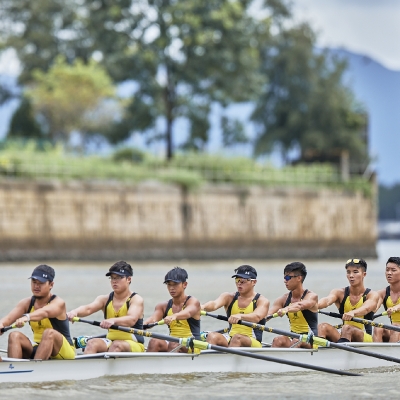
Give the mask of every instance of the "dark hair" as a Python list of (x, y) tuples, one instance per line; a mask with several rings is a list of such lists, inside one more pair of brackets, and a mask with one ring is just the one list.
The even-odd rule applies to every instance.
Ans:
[(358, 268), (364, 268), (364, 272), (366, 272), (367, 268), (367, 264), (365, 260), (363, 259), (352, 258), (352, 259), (347, 260), (345, 267), (346, 268), (350, 266), (354, 266)]
[(284, 273), (296, 272), (300, 274), (302, 277), (302, 281), (303, 283), (307, 275), (307, 270), (304, 264), (300, 262), (293, 262), (289, 264), (284, 268)]
[(400, 257), (390, 257), (387, 262), (386, 265), (389, 263), (393, 263), (400, 267)]
[(129, 271), (130, 275), (133, 275), (133, 270), (131, 266), (131, 265), (124, 261), (118, 261), (111, 266), (109, 270), (110, 272), (115, 271), (119, 271), (120, 269), (124, 269), (128, 271)]
[(256, 276), (257, 278), (257, 272), (255, 268), (249, 265), (242, 265), (240, 266), (233, 271), (237, 274), (245, 274), (246, 272), (250, 272)]
[(185, 269), (178, 267), (176, 267), (171, 270), (165, 275), (164, 283), (169, 282), (167, 281), (180, 282), (185, 282), (188, 278), (188, 274)]

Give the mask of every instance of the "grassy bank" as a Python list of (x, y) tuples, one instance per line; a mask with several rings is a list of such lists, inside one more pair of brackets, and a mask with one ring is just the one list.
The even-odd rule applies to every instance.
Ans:
[(117, 181), (133, 184), (148, 180), (155, 180), (167, 183), (177, 184), (190, 190), (200, 186), (205, 183), (229, 183), (242, 186), (253, 185), (258, 185), (270, 187), (293, 186), (316, 188), (325, 187), (355, 191), (361, 190), (365, 195), (370, 195), (372, 187), (369, 181), (360, 176), (353, 176), (348, 182), (342, 182), (339, 172), (334, 166), (327, 164), (320, 164), (289, 166), (282, 168), (276, 168), (269, 164), (258, 163), (251, 159), (240, 157), (226, 157), (218, 155), (194, 154), (178, 154), (173, 160), (169, 162), (151, 155), (132, 150), (122, 150), (109, 157), (91, 156), (79, 156), (65, 152), (61, 147), (43, 146), (39, 147), (34, 143), (28, 143), (23, 145), (19, 143), (6, 143), (0, 149), (0, 176), (16, 178), (41, 179)]

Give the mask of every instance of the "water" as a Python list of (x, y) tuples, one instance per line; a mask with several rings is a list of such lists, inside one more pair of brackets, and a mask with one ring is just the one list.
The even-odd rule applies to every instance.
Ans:
[[(114, 397), (125, 398), (136, 396), (146, 396), (170, 398), (228, 398), (245, 397), (250, 399), (261, 397), (296, 398), (359, 398), (374, 397), (397, 398), (400, 390), (400, 367), (366, 371), (364, 377), (342, 377), (308, 371), (283, 374), (197, 374), (153, 376), (143, 375), (116, 377), (106, 377), (84, 381), (67, 381), (44, 384), (3, 384), (0, 395), (30, 398), (52, 398), (56, 397), (98, 399)], [(256, 289), (272, 301), (285, 292), (283, 281), (283, 266), (294, 260), (258, 260), (204, 261), (198, 262), (183, 260), (178, 265), (187, 269), (189, 276), (187, 293), (197, 297), (202, 302), (215, 298), (222, 292), (236, 290), (231, 276), (234, 268), (243, 263), (249, 263), (257, 269), (259, 278)], [(104, 276), (109, 267), (110, 263), (82, 263), (59, 262), (51, 264), (56, 270), (54, 292), (66, 300), (68, 310), (72, 309), (110, 291), (108, 279)], [(177, 264), (173, 262), (141, 262), (132, 264), (134, 275), (132, 289), (140, 293), (145, 299), (145, 317), (149, 316), (157, 303), (169, 297), (163, 281), (165, 273)], [(26, 263), (1, 263), (0, 270), (2, 275), (0, 315), (5, 315), (23, 296), (30, 297), (30, 285), (27, 279), (38, 262)], [(314, 260), (305, 262), (308, 270), (305, 287), (316, 292), (322, 297), (335, 287), (344, 287), (347, 283), (344, 266), (345, 261)], [(378, 260), (368, 260), (366, 285), (374, 289), (386, 287), (384, 269), (387, 258), (400, 254), (400, 241), (383, 241), (378, 244)], [(103, 333), (100, 328), (77, 323), (71, 327), (73, 336)], [(226, 326), (221, 321), (204, 317), (202, 321), (202, 330), (215, 330)], [(269, 326), (288, 330), (287, 318), (270, 320)], [(0, 348), (7, 348), (7, 334), (0, 337)], [(264, 334), (264, 341), (271, 342), (274, 335)], [(167, 327), (157, 327), (155, 331), (167, 333)], [(320, 321), (335, 321), (325, 316), (320, 316)], [(101, 312), (89, 318), (101, 320)], [(30, 336), (30, 328), (24, 327), (23, 331)]]

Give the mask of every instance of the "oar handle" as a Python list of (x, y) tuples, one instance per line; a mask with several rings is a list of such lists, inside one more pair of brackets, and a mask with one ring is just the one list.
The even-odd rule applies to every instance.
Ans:
[(274, 314), (269, 315), (266, 317), (266, 321), (270, 320), (270, 319), (279, 317), (279, 314), (278, 313), (274, 313)]
[(7, 332), (7, 331), (18, 327), (16, 325), (14, 322), (14, 324), (4, 327), (0, 329), (0, 332), (3, 333)]
[(143, 325), (143, 329), (148, 329), (154, 327), (154, 326), (163, 325), (165, 324), (164, 320), (162, 320), (152, 323)]
[(382, 316), (386, 316), (388, 315), (387, 311), (385, 311), (379, 314), (374, 315), (372, 318), (373, 320)]

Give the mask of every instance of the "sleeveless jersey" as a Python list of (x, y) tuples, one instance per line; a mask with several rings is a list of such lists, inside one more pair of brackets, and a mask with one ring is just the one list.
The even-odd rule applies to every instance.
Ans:
[[(246, 308), (240, 308), (238, 304), (239, 292), (236, 292), (232, 301), (227, 309), (227, 315), (228, 319), (232, 314), (249, 314), (253, 312), (257, 307), (257, 301), (261, 294), (257, 293), (249, 304)], [(229, 324), (229, 334), (232, 338), (236, 334), (241, 334), (246, 336), (251, 337), (261, 342), (262, 340), (262, 330), (255, 330), (250, 327), (245, 326), (240, 324)], [(257, 323), (264, 325), (266, 322), (265, 317)]]
[[(302, 334), (307, 334), (310, 330), (316, 335), (318, 335), (318, 313), (307, 310), (301, 310), (296, 312), (288, 312), (287, 314), (290, 324), (290, 328), (292, 332)], [(287, 307), (291, 304), (292, 296), (292, 292), (289, 293), (283, 308)], [(301, 296), (300, 301), (304, 299), (308, 292), (307, 288)]]
[[(367, 288), (359, 300), (355, 305), (352, 305), (350, 301), (350, 288), (346, 286), (344, 297), (339, 307), (339, 313), (342, 314), (360, 308), (366, 300), (366, 296), (372, 289)], [(366, 334), (372, 335), (372, 325), (366, 325), (352, 321), (344, 321), (343, 323), (346, 325), (350, 325), (355, 326), (362, 330), (365, 330)], [(373, 319), (374, 312), (370, 312), (364, 316), (357, 316), (360, 318), (371, 320)]]
[[(127, 315), (130, 304), (130, 300), (137, 294), (135, 292), (130, 295), (120, 309), (116, 311), (113, 306), (113, 302), (114, 292), (111, 292), (105, 306), (104, 315), (104, 319), (122, 317)], [(126, 332), (118, 331), (120, 330), (109, 329), (106, 338), (112, 340), (133, 340), (139, 343), (144, 344), (144, 337)], [(139, 318), (133, 328), (141, 330), (143, 329), (143, 318)]]
[[(69, 324), (67, 316), (65, 320), (60, 320), (56, 318), (45, 318), (39, 321), (29, 321), (30, 326), (32, 330), (34, 337), (34, 342), (39, 344), (41, 341), (43, 333), (46, 329), (53, 329), (62, 334), (66, 339), (71, 346), (73, 346), (73, 342), (70, 335)], [(36, 300), (35, 296), (32, 296), (28, 309), (28, 313), (35, 311), (34, 306), (35, 300)], [(56, 298), (56, 295), (52, 295), (48, 303), (49, 303)]]
[[(200, 333), (200, 320), (191, 317), (186, 320), (178, 320), (172, 321), (169, 327), (170, 336), (177, 337), (185, 338), (194, 336), (193, 337), (198, 340), (201, 340)], [(172, 307), (173, 303), (173, 299), (169, 299), (163, 318), (173, 315)], [(192, 296), (187, 296), (181, 310), (185, 308), (187, 302)]]
[[(389, 285), (386, 289), (386, 293), (384, 298), (383, 303), (385, 310), (399, 304), (400, 302), (400, 296), (395, 304), (393, 302), (390, 296), (390, 287)], [(400, 312), (396, 312), (390, 316), (390, 319), (391, 323), (399, 323), (400, 325)]]

